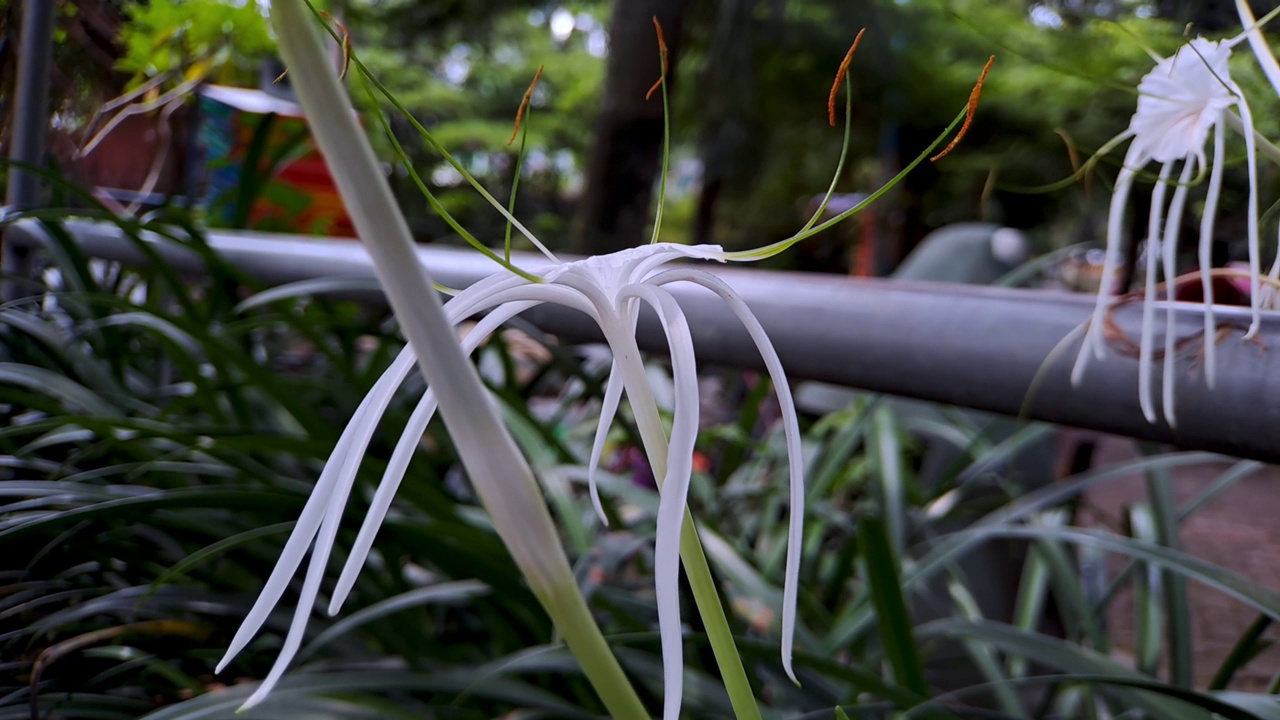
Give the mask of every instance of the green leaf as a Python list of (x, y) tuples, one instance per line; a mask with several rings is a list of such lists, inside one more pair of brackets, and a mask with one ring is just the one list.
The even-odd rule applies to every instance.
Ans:
[(382, 293), (382, 288), (376, 277), (320, 277), (279, 285), (252, 295), (236, 305), (232, 312), (236, 314), (242, 314), (248, 310), (268, 305), (279, 301), (310, 297), (327, 294), (364, 293)]
[[(1166, 641), (1169, 648), (1169, 671), (1171, 683), (1191, 689), (1194, 681), (1194, 657), (1192, 645), (1191, 611), (1186, 581), (1182, 576), (1163, 571), (1161, 579), (1161, 590)], [(1166, 469), (1157, 465), (1146, 473), (1145, 480), (1148, 494), (1155, 542), (1173, 550), (1181, 550), (1180, 529), (1180, 518), (1173, 485), (1173, 475)], [(1157, 455), (1161, 452), (1157, 446), (1143, 445), (1143, 454)]]
[(400, 611), (429, 604), (462, 602), (489, 592), (489, 587), (480, 581), (466, 580), (439, 584), (413, 590), (385, 599), (350, 615), (335, 623), (320, 633), (299, 653), (298, 661), (302, 661), (332, 641), (361, 626), (378, 620)]
[(988, 621), (974, 622), (958, 618), (948, 618), (929, 623), (918, 629), (921, 637), (957, 637), (979, 639), (1002, 648), (1006, 652), (1025, 656), (1034, 661), (1072, 674), (1062, 680), (1096, 685), (1104, 693), (1118, 699), (1124, 710), (1138, 709), (1159, 720), (1209, 719), (1211, 712), (1235, 720), (1254, 720), (1280, 717), (1280, 703), (1273, 697), (1223, 693), (1211, 694), (1201, 693), (1163, 683), (1124, 666), (1106, 656), (1059, 639), (1020, 630), (1011, 626)]
[(63, 376), (43, 368), (16, 363), (0, 363), (0, 383), (15, 385), (47, 396), (58, 401), (73, 412), (81, 412), (104, 417), (119, 417), (123, 414), (120, 409), (89, 389)]
[(883, 521), (874, 515), (864, 515), (859, 524), (859, 541), (862, 547), (862, 556), (866, 565), (869, 590), (878, 621), (877, 627), (896, 682), (911, 691), (923, 696), (928, 696), (928, 688), (918, 654), (912, 623), (903, 594), (898, 569), (898, 556), (894, 553)]
[(1266, 614), (1260, 614), (1239, 638), (1218, 669), (1208, 686), (1208, 690), (1225, 690), (1237, 672), (1248, 664), (1251, 660), (1271, 646), (1272, 642), (1261, 638), (1275, 620)]

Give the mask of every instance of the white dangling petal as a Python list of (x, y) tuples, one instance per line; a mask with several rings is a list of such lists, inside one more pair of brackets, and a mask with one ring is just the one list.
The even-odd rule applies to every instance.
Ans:
[(1172, 167), (1171, 161), (1162, 165), (1158, 180), (1152, 192), (1145, 253), (1146, 270), (1139, 357), (1139, 396), (1141, 409), (1148, 422), (1154, 424), (1158, 417), (1152, 398), (1152, 374), (1154, 366), (1154, 318), (1162, 229), (1168, 180)]
[[(1251, 110), (1240, 88), (1232, 81), (1231, 87), (1236, 96), (1236, 106), (1240, 112), (1246, 148), (1246, 159), (1249, 184), (1249, 192), (1247, 204), (1247, 234), (1250, 270), (1251, 324), (1245, 336), (1246, 340), (1254, 338), (1261, 329), (1261, 313), (1264, 299), (1261, 284), (1262, 271), (1261, 267), (1260, 246), (1258, 186), (1259, 182), (1256, 158), (1257, 151)], [(1225, 112), (1219, 124), (1219, 133), (1223, 132), (1225, 117)]]
[(803, 528), (805, 513), (805, 488), (802, 445), (798, 416), (785, 372), (776, 351), (759, 321), (742, 300), (728, 285), (715, 276), (704, 271), (679, 269), (667, 271), (653, 277), (648, 281), (656, 285), (684, 281), (694, 283), (714, 292), (722, 298), (744, 326), (759, 350), (778, 397), (787, 449), (789, 476), (790, 512), (783, 598), (781, 654), (784, 670), (793, 682), (798, 682), (794, 673), (792, 659), (796, 619), (800, 556), (803, 548)]
[(1214, 388), (1216, 372), (1216, 325), (1214, 313), (1214, 296), (1211, 271), (1212, 265), (1212, 247), (1215, 215), (1222, 187), (1225, 151), (1225, 138), (1221, 127), (1216, 127), (1214, 135), (1214, 151), (1203, 215), (1201, 220), (1198, 253), (1203, 293), (1204, 371), (1207, 387)]
[(1124, 212), (1137, 168), (1146, 163), (1147, 158), (1141, 154), (1135, 144), (1128, 149), (1123, 166), (1118, 176), (1110, 205), (1104, 263), (1095, 307), (1071, 375), (1072, 385), (1079, 386), (1082, 381), (1090, 353), (1099, 360), (1103, 359), (1105, 349), (1104, 324), (1119, 266), (1123, 256), (1121, 236)]
[[(1137, 106), (1128, 128), (1132, 140), (1114, 190), (1108, 219), (1106, 260), (1098, 300), (1070, 380), (1077, 385), (1082, 381), (1089, 353), (1102, 358), (1105, 345), (1105, 311), (1119, 261), (1117, 255), (1124, 210), (1135, 174), (1151, 160), (1162, 163), (1161, 184), (1167, 181), (1169, 163), (1185, 161), (1183, 176), (1189, 181), (1191, 164), (1210, 168), (1198, 252), (1204, 303), (1204, 372), (1207, 386), (1213, 388), (1216, 376), (1216, 344), (1211, 261), (1214, 224), (1221, 188), (1225, 149), (1224, 130), (1227, 110), (1234, 106), (1240, 111), (1249, 170), (1248, 230), (1253, 321), (1245, 338), (1252, 338), (1259, 329), (1263, 296), (1259, 256), (1256, 145), (1251, 113), (1240, 88), (1230, 77), (1229, 61), (1233, 46), (1247, 36), (1251, 44), (1262, 41), (1256, 27), (1247, 27), (1245, 34), (1231, 41), (1210, 41), (1199, 37), (1181, 46), (1172, 57), (1162, 59), (1140, 80)], [(1150, 279), (1146, 288), (1140, 346), (1139, 391), (1143, 413), (1150, 422), (1155, 422), (1152, 382), (1154, 353), (1153, 293)], [(1161, 232), (1159, 222), (1178, 228), (1186, 197), (1184, 180), (1167, 213), (1154, 207), (1146, 236), (1151, 247), (1163, 243), (1166, 274), (1175, 271), (1177, 232)], [(1167, 330), (1162, 395), (1166, 419), (1172, 424), (1175, 414), (1172, 405), (1177, 380), (1172, 331)], [(1260, 59), (1268, 71), (1279, 68), (1268, 50)], [(1207, 160), (1205, 148), (1211, 133), (1213, 137), (1213, 159)], [(1153, 274), (1155, 259), (1149, 249), (1147, 274)], [(1174, 328), (1170, 306), (1166, 320), (1166, 328)], [(1253, 17), (1246, 7), (1240, 10), (1242, 19)], [(1280, 274), (1280, 262), (1273, 269)], [(1172, 301), (1176, 288), (1168, 293)]]
[(608, 434), (619, 407), (623, 388), (623, 382), (617, 363), (613, 360), (606, 385), (596, 429), (593, 439), (588, 466), (588, 479), (589, 495), (598, 518), (604, 526), (608, 526), (608, 518), (604, 511), (599, 495), (596, 477)]
[(264, 623), (297, 570), (307, 549), (315, 538), (342, 478), (349, 458), (363, 455), (373, 431), (395, 392), (413, 366), (414, 359), (411, 351), (406, 347), (361, 402), (330, 456), (298, 521), (261, 593), (242, 623), (214, 672), (221, 672), (227, 664), (252, 638)]
[(1167, 286), (1165, 316), (1166, 321), (1162, 381), (1162, 404), (1166, 421), (1171, 428), (1176, 426), (1175, 398), (1177, 377), (1176, 372), (1176, 317), (1174, 302), (1176, 293), (1175, 280), (1177, 276), (1176, 258), (1177, 254), (1177, 243), (1181, 228), (1181, 220), (1191, 180), (1197, 166), (1196, 158), (1189, 158), (1184, 164), (1169, 207), (1169, 221), (1166, 225), (1162, 243), (1164, 276)]
[[(391, 502), (403, 479), (413, 454), (437, 407), (435, 394), (429, 387), (412, 413), (392, 453), (361, 527), (332, 595), (328, 609), (330, 615), (336, 614), (344, 603), (372, 547), (373, 542), (390, 508)], [(477, 324), (462, 341), (463, 352), (469, 355), (486, 336), (512, 317), (537, 304), (532, 302), (506, 304), (494, 310)]]
[(657, 313), (668, 338), (676, 396), (666, 473), (660, 495), (655, 546), (655, 582), (664, 673), (664, 720), (678, 720), (683, 688), (683, 654), (678, 585), (680, 561), (679, 548), (692, 472), (692, 461), (698, 429), (699, 405), (696, 362), (690, 332), (683, 313), (670, 293), (656, 287), (638, 284), (624, 288), (619, 297), (637, 297), (651, 305)]

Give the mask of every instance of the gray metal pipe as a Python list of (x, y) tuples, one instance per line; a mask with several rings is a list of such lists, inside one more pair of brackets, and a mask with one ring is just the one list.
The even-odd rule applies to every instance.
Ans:
[[(1110, 353), (1105, 360), (1093, 363), (1081, 387), (1073, 388), (1067, 378), (1080, 341), (1063, 341), (1089, 317), (1092, 299), (1072, 294), (959, 285), (853, 280), (843, 277), (716, 266), (709, 268), (742, 296), (765, 328), (790, 376), (1022, 417), (1272, 462), (1280, 461), (1280, 375), (1273, 349), (1280, 347), (1280, 314), (1268, 313), (1261, 337), (1270, 352), (1240, 339), (1249, 318), (1243, 309), (1222, 308), (1218, 320), (1242, 328), (1218, 345), (1217, 388), (1210, 391), (1188, 357), (1178, 363), (1178, 428), (1146, 422), (1137, 403), (1137, 361)], [(276, 284), (325, 276), (374, 277), (368, 258), (358, 242), (215, 231), (208, 241), (230, 262), (265, 283)], [(756, 370), (763, 367), (752, 341), (729, 310), (709, 291), (670, 285), (688, 317), (700, 360)], [(462, 288), (493, 272), (496, 266), (473, 251), (425, 245), (418, 253), (440, 283)], [(134, 263), (145, 259), (113, 225), (71, 224), (70, 229), (89, 255)], [(572, 343), (600, 340), (599, 331), (580, 313), (545, 305), (526, 314), (536, 325)], [(638, 333), (642, 349), (664, 354), (667, 344), (654, 317), (642, 317)], [(1202, 323), (1198, 304), (1177, 304), (1179, 334), (1193, 335)], [(201, 262), (192, 254), (171, 245), (159, 248), (177, 267), (198, 271)], [(9, 231), (27, 245), (43, 242), (38, 224), (20, 223)], [(1136, 338), (1140, 316), (1136, 305), (1117, 312), (1118, 325)], [(517, 262), (532, 268), (541, 263), (531, 256), (517, 256)], [(376, 290), (363, 299), (376, 301)]]
[[(54, 15), (57, 3), (49, 0), (25, 0), (23, 8), (13, 122), (9, 156), (11, 160), (30, 165), (41, 165), (44, 158), (46, 133), (49, 122), (49, 69), (51, 61)], [(8, 170), (6, 204), (16, 210), (34, 207), (39, 201), (39, 176), (12, 165)], [(0, 268), (6, 277), (30, 275), (26, 248), (5, 241), (0, 247)], [(10, 286), (6, 282), (0, 295), (5, 301), (12, 300)]]

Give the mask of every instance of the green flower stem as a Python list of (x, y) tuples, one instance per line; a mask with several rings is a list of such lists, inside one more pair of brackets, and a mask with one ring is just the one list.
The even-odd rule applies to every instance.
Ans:
[(274, 0), (272, 18), (293, 84), (310, 121), (313, 133), (404, 332), (419, 360), (419, 368), (438, 396), (440, 412), (474, 486), (501, 539), (614, 718), (641, 719), (649, 716), (603, 637), (578, 588), (536, 479), (498, 416), (470, 362), (464, 356), (423, 265), (416, 256), (408, 229), (366, 138), (355, 122), (353, 110), (326, 55), (311, 12), (303, 0)]
[[(686, 508), (680, 541), (680, 552), (682, 563), (737, 720), (761, 720), (761, 714), (731, 631), (691, 514)], [(626, 349), (615, 354), (618, 370), (622, 373), (627, 393), (654, 477), (660, 488), (665, 477), (668, 452), (668, 441), (640, 357), (640, 351), (633, 336), (625, 333), (610, 333), (606, 330), (610, 347)]]
[(740, 720), (760, 720), (761, 714), (731, 631), (691, 514), (686, 508), (680, 547), (684, 569), (718, 666), (736, 717)]

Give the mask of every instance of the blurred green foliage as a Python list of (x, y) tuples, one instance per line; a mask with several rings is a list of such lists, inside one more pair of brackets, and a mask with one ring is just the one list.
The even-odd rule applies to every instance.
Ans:
[(266, 19), (256, 2), (230, 3), (213, 0), (150, 0), (130, 3), (126, 8), (127, 21), (122, 27), (120, 37), (125, 50), (117, 65), (118, 69), (132, 75), (131, 86), (166, 73), (176, 73), (185, 79), (200, 77), (222, 84), (254, 85), (257, 81), (259, 63), (276, 47), (267, 27)]
[[(1220, 479), (1180, 505), (1170, 494), (1168, 472), (1217, 458), (1203, 453), (1153, 455), (1051, 481), (1044, 452), (1053, 428), (866, 396), (806, 422), (807, 514), (795, 662), (802, 688), (785, 678), (777, 654), (777, 621), (787, 534), (785, 446), (768, 384), (753, 373), (708, 371), (719, 390), (697, 446), (702, 460), (689, 496), (741, 650), (768, 717), (829, 717), (837, 704), (859, 717), (1107, 717), (1137, 708), (1158, 720), (1275, 717), (1273, 695), (1225, 691), (1268, 643), (1262, 633), (1280, 611), (1276, 594), (1180, 550), (1180, 525), (1259, 465), (1226, 465)], [(362, 395), (402, 345), (382, 311), (325, 297), (356, 288), (350, 280), (317, 281), (260, 294), (204, 243), (198, 227), (118, 219), (119, 227), (154, 264), (142, 270), (86, 258), (74, 240), (78, 225), (48, 222), (49, 264), (21, 299), (0, 309), (0, 626), (0, 718), (228, 718), (268, 668), (288, 626), (288, 607), (273, 613), (259, 639), (220, 677), (211, 670), (270, 568), (329, 451)], [(241, 717), (426, 718), (599, 717), (603, 710), (531, 596), (472, 494), (438, 423), (426, 435), (345, 613), (312, 619), (299, 660), (269, 700)], [(546, 491), (584, 590), (621, 662), (654, 709), (662, 693), (650, 550), (658, 500), (624, 408), (600, 479), (609, 528), (595, 518), (584, 484), (605, 364), (526, 331), (495, 335), (477, 362)], [(1259, 619), (1221, 663), (1198, 669), (1186, 638), (1185, 588), (1190, 580), (1228, 594)], [(1074, 528), (1069, 520), (1082, 492), (1137, 472), (1148, 474), (1148, 497), (1127, 509), (1125, 531)], [(695, 613), (687, 633), (686, 716), (725, 717), (730, 711)], [(338, 540), (340, 564), (397, 434), (376, 434)], [(1125, 588), (1135, 589), (1140, 664), (1119, 660), (1106, 627)], [(160, 247), (199, 254), (209, 271), (198, 277), (178, 274), (155, 254)], [(415, 383), (394, 402), (383, 425), (401, 427), (422, 385)], [(1103, 551), (1124, 559), (1123, 572), (1099, 576)], [(658, 387), (669, 381), (661, 362), (649, 372)], [(1204, 689), (1185, 680), (1213, 673)]]
[[(855, 133), (850, 162), (836, 189), (845, 193), (869, 192), (930, 140), (964, 102), (987, 57), (997, 55), (975, 122), (964, 144), (941, 164), (918, 172), (872, 211), (890, 257), (903, 254), (928, 231), (954, 221), (984, 219), (1031, 230), (1045, 249), (1097, 239), (1116, 159), (1104, 162), (1091, 180), (1051, 193), (1023, 192), (1067, 177), (1091, 153), (1128, 125), (1138, 80), (1152, 65), (1146, 49), (1167, 55), (1185, 38), (1188, 20), (1221, 26), (1220, 7), (1208, 15), (1173, 3), (939, 0), (780, 3), (743, 0), (724, 3), (689, 2), (673, 90), (673, 179), (667, 238), (708, 240), (743, 249), (790, 235), (815, 193), (827, 185), (841, 135), (826, 125), (826, 99), (836, 67), (859, 27), (869, 31), (851, 67)], [(581, 192), (604, 86), (611, 8), (604, 0), (552, 3), (512, 0), (485, 4), (350, 1), (322, 3), (344, 21), (359, 55), (400, 100), (500, 198), (511, 186), (516, 147), (507, 145), (517, 107), (537, 68), (546, 67), (532, 102), (524, 186), (516, 214), (553, 247), (567, 247), (566, 230)], [(272, 43), (256, 4), (189, 0), (126, 3), (118, 66), (136, 83), (166, 71), (252, 85)], [(442, 201), (478, 236), (497, 243), (505, 225), (394, 115), (391, 123), (419, 173), (440, 190)], [(843, 270), (855, 230), (850, 225), (775, 261), (813, 269)], [(451, 241), (451, 230), (432, 215), (401, 171), (396, 186), (416, 234), (424, 240)], [(1280, 132), (1280, 121), (1264, 109), (1270, 94), (1248, 54), (1237, 52), (1236, 75), (1246, 90), (1257, 89), (1263, 111), (1256, 112), (1264, 135)], [(1228, 175), (1225, 204), (1241, 203), (1238, 162)], [(357, 84), (352, 93), (366, 111), (373, 106)], [(650, 36), (651, 26), (623, 29)]]
[[(173, 718), (228, 717), (269, 665), (288, 622), (283, 612), (224, 676), (211, 668), (255, 594), (343, 424), (401, 343), (383, 312), (317, 294), (315, 284), (267, 296), (209, 249), (201, 229), (180, 216), (113, 220), (151, 263), (144, 270), (85, 258), (70, 226), (49, 221), (49, 263), (16, 302), (0, 307), (0, 693), (0, 718)], [(777, 659), (776, 616), (786, 539), (783, 445), (767, 384), (747, 373), (719, 375), (726, 412), (705, 427), (698, 447), (707, 460), (690, 493), (744, 656), (771, 717), (829, 717), (837, 704), (862, 717), (1111, 717), (1137, 710), (1152, 718), (1277, 717), (1272, 693), (1225, 691), (1268, 643), (1262, 633), (1280, 613), (1280, 596), (1182, 550), (1179, 526), (1258, 465), (1237, 462), (1197, 496), (1178, 504), (1167, 483), (1173, 469), (1218, 458), (1194, 452), (1152, 456), (1059, 478), (1019, 476), (1015, 459), (1042, 451), (1052, 428), (864, 398), (806, 423), (809, 508), (796, 662), (804, 687), (788, 682)], [(824, 187), (840, 140), (824, 116), (830, 78), (857, 26), (872, 27), (853, 67), (858, 157), (841, 189), (876, 185), (897, 147), (932, 138), (964, 101), (987, 55), (1000, 55), (971, 136), (933, 175), (923, 173), (881, 212), (914, 207), (923, 226), (985, 213), (1010, 217), (1023, 198), (981, 188), (1058, 180), (1072, 169), (1057, 127), (1085, 154), (1125, 127), (1137, 78), (1151, 66), (1141, 42), (1167, 53), (1182, 35), (1167, 21), (1080, 15), (1032, 23), (1025, 3), (916, 0), (899, 3), (723, 3), (736, 14), (699, 4), (676, 85), (677, 157), (713, 159), (725, 182), (716, 237), (753, 245), (793, 230), (806, 198)], [(602, 709), (539, 611), (470, 492), (443, 431), (430, 428), (345, 617), (312, 622), (303, 656), (270, 703), (245, 716), (408, 717), (595, 717)], [(547, 66), (532, 118), (529, 153), (569, 159), (529, 172), (516, 214), (553, 233), (562, 226), (573, 172), (589, 149), (591, 118), (603, 76), (589, 28), (605, 23), (604, 3), (573, 5), (573, 31), (561, 42), (549, 33), (555, 9), (510, 2), (483, 14), (472, 3), (346, 3), (362, 58), (497, 193), (510, 177), (509, 125), (534, 69)], [(531, 354), (527, 337), (500, 335), (478, 361), (546, 489), (585, 590), (619, 656), (653, 708), (662, 690), (649, 552), (658, 497), (634, 464), (635, 433), (624, 416), (612, 437), (613, 471), (602, 479), (610, 527), (597, 523), (582, 486), (603, 368), (552, 342)], [(1186, 641), (1188, 580), (1228, 594), (1258, 620), (1219, 664), (1199, 669)], [(1147, 476), (1147, 492), (1118, 531), (1072, 527), (1072, 513), (1085, 490), (1137, 472)], [(699, 626), (689, 626), (688, 716), (721, 718), (729, 711)], [(1120, 661), (1107, 627), (1121, 590), (1132, 588), (1138, 637), (1134, 663)], [(1038, 199), (1035, 223), (1098, 210), (1107, 193), (1084, 188)], [(481, 218), (467, 190), (443, 198), (481, 236), (498, 237), (501, 220)], [(200, 255), (208, 268), (199, 278), (181, 275), (156, 255), (154, 241)], [(379, 434), (362, 471), (357, 508), (390, 454), (389, 434)], [(439, 185), (451, 185), (437, 159), (414, 147), (413, 161)], [(388, 411), (388, 426), (403, 425), (416, 385)], [(696, 217), (692, 193), (674, 197), (672, 219)], [(1103, 552), (1123, 558), (1123, 572), (1097, 579)], [(421, 212), (418, 231), (440, 239), (440, 225)], [(421, 34), (407, 20), (450, 15)], [(354, 512), (339, 535), (341, 548), (354, 536)], [(187, 58), (210, 49), (193, 38)]]
[[(1119, 159), (1110, 159), (1091, 180), (1053, 193), (1024, 191), (1068, 177), (1089, 155), (1126, 127), (1135, 102), (1137, 81), (1153, 64), (1146, 50), (1170, 54), (1185, 37), (1182, 17), (1161, 18), (1145, 3), (1073, 4), (947, 0), (775, 3), (746, 0), (730, 3), (691, 3), (685, 20), (683, 48), (673, 84), (673, 213), (663, 237), (692, 240), (700, 213), (711, 207), (710, 240), (734, 247), (756, 246), (791, 234), (813, 195), (828, 183), (841, 135), (826, 124), (826, 101), (836, 67), (859, 27), (869, 30), (851, 68), (855, 132), (851, 159), (837, 190), (866, 193), (927, 144), (964, 103), (987, 57), (997, 55), (973, 128), (963, 145), (942, 163), (913, 174), (899, 190), (874, 208), (878, 229), (903, 254), (928, 231), (954, 221), (985, 219), (1032, 230), (1045, 249), (1096, 239), (1108, 199), (1105, 186)], [(546, 65), (534, 102), (520, 212), (552, 247), (565, 247), (565, 218), (572, 213), (591, 146), (605, 72), (598, 45), (608, 26), (608, 3), (580, 2), (561, 5), (502, 3), (480, 18), (460, 9), (404, 3), (350, 3), (346, 7), (360, 55), (397, 96), (500, 197), (510, 185), (515, 149), (506, 145), (517, 105), (537, 67)], [(400, 124), (395, 127), (419, 171), (442, 188), (447, 203), (478, 236), (496, 238), (503, 224)], [(801, 248), (779, 262), (827, 270), (854, 231), (846, 229)], [(406, 184), (403, 199), (420, 237), (447, 240), (448, 229), (431, 217)], [(1246, 88), (1266, 89), (1250, 57), (1238, 53), (1239, 77)], [(408, 34), (409, 21), (430, 15), (436, 24)], [(1266, 130), (1280, 130), (1269, 114), (1261, 113)], [(1236, 201), (1229, 178), (1226, 203)]]

